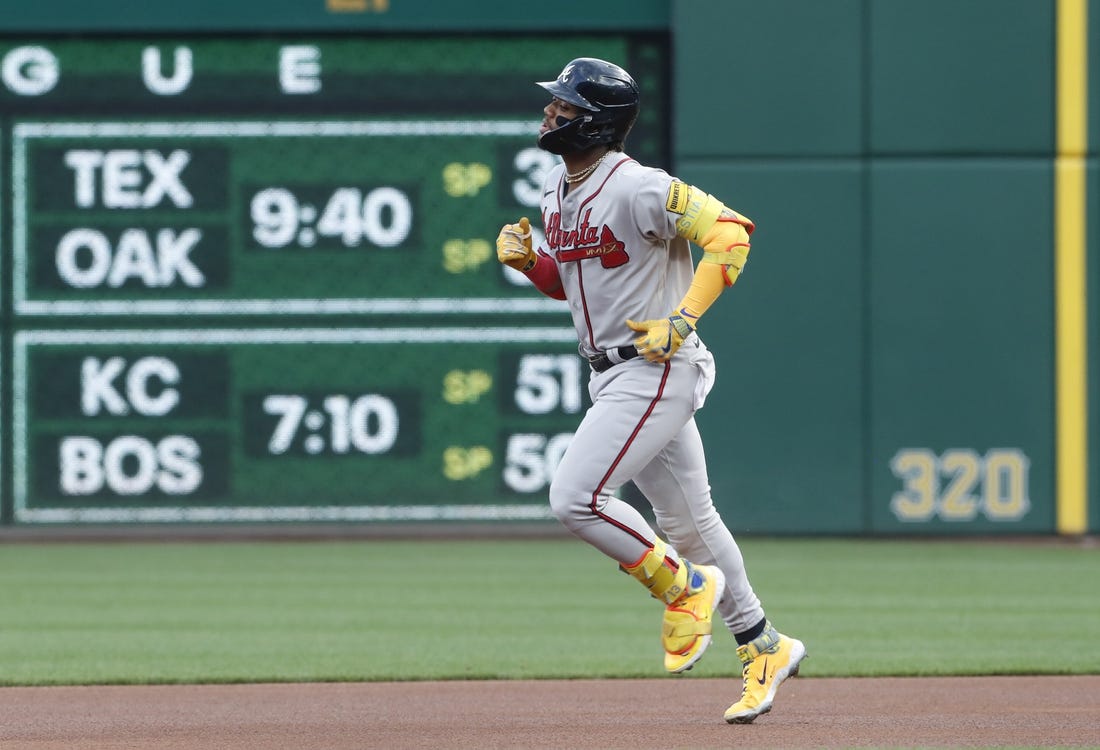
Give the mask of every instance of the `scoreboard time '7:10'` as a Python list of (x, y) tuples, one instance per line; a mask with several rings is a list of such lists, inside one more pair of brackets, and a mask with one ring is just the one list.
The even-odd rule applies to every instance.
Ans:
[[(452, 506), (483, 507), (486, 498), (508, 498), (499, 513), (546, 514), (544, 492), (586, 401), (586, 365), (576, 352), (572, 328), (460, 329), (419, 330), (365, 329), (198, 329), (70, 331), (27, 331), (17, 334), (14, 371), (18, 401), (15, 415), (16, 507), (24, 520), (133, 520), (145, 514), (250, 514), (275, 519), (294, 513), (310, 517), (362, 517), (400, 497), (413, 514), (432, 514), (445, 497), (453, 515), (465, 512)], [(448, 357), (431, 357), (433, 348), (447, 345)]]

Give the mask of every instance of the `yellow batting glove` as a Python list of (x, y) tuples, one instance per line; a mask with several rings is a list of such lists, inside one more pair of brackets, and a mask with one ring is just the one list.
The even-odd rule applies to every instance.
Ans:
[(518, 223), (504, 225), (501, 230), (496, 241), (497, 255), (499, 262), (526, 273), (534, 267), (537, 261), (537, 256), (532, 247), (530, 223), (527, 217), (522, 217)]
[(631, 330), (644, 334), (633, 341), (639, 353), (651, 362), (663, 363), (671, 359), (686, 338), (695, 330), (689, 319), (675, 313), (670, 318), (641, 321), (626, 320), (626, 324)]

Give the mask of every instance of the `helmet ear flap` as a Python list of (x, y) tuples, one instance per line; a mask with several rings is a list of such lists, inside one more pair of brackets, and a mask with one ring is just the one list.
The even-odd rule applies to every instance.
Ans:
[(594, 116), (590, 114), (584, 114), (575, 119), (581, 121), (577, 129), (578, 134), (584, 137), (594, 137), (599, 134), (600, 128), (593, 124)]
[(538, 146), (544, 150), (559, 155), (585, 150), (591, 146), (591, 136), (584, 133), (582, 129), (591, 122), (593, 116), (585, 114), (568, 121), (563, 125), (540, 135), (538, 139)]

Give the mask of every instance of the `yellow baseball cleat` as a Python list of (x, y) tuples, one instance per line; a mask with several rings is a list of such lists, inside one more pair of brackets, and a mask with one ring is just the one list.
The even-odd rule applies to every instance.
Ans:
[(684, 560), (687, 571), (687, 580), (682, 595), (667, 606), (663, 617), (662, 630), (662, 644), (665, 650), (665, 669), (671, 673), (682, 673), (692, 668), (699, 660), (711, 642), (713, 614), (723, 594), (725, 587), (725, 576), (717, 567), (691, 564)]
[(776, 692), (782, 682), (798, 673), (800, 662), (806, 657), (806, 649), (802, 642), (779, 633), (768, 622), (763, 633), (751, 642), (738, 648), (737, 653), (743, 664), (743, 692), (740, 700), (728, 708), (724, 715), (726, 722), (733, 724), (749, 724), (758, 716), (770, 711)]

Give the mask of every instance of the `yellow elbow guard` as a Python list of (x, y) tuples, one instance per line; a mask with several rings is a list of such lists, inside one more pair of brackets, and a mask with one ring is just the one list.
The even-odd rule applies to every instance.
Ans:
[(715, 198), (699, 189), (681, 182), (672, 182), (666, 200), (666, 209), (682, 216), (675, 222), (678, 235), (703, 248), (704, 252), (702, 262), (717, 264), (723, 266), (726, 285), (732, 285), (740, 274), (747, 260), (749, 249), (749, 236), (754, 228), (753, 221), (728, 208)]
[(700, 263), (711, 263), (721, 265), (723, 268), (726, 284), (731, 285), (736, 281), (746, 263), (750, 248), (748, 233), (744, 227), (732, 221), (717, 221), (700, 243), (705, 251)]

